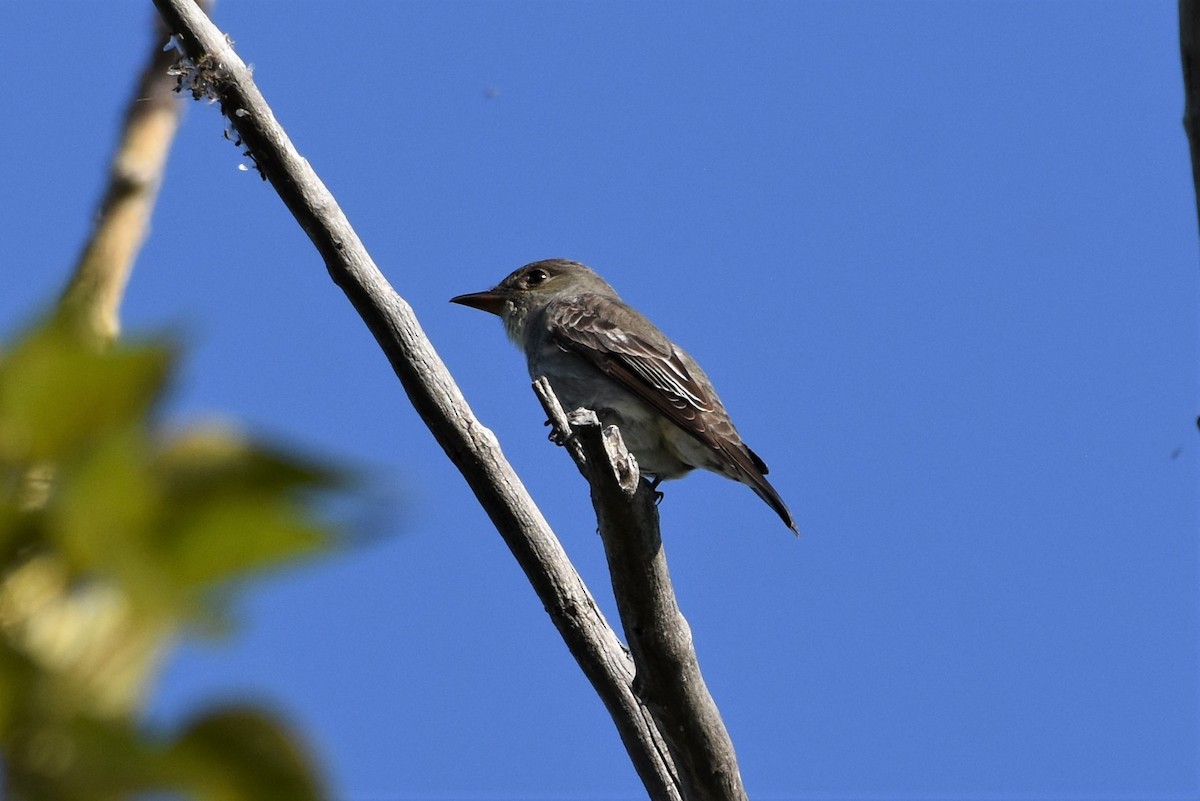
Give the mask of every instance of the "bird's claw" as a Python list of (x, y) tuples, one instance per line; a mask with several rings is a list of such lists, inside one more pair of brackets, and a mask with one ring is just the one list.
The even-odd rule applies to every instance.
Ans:
[(649, 480), (649, 488), (652, 492), (654, 496), (654, 502), (655, 506), (658, 506), (664, 498), (664, 493), (656, 489), (662, 480), (662, 476), (655, 476), (654, 478)]
[(552, 421), (548, 420), (543, 425), (550, 426), (551, 430), (548, 436), (549, 441), (559, 446), (564, 446), (570, 439), (573, 435), (573, 432), (563, 432), (557, 427), (553, 425)]

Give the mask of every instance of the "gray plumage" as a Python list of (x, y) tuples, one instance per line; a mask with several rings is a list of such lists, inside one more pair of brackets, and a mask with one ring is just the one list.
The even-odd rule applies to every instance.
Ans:
[(500, 315), (509, 337), (525, 352), (531, 378), (546, 376), (565, 409), (592, 408), (605, 425), (616, 425), (643, 472), (661, 480), (679, 478), (698, 466), (749, 485), (795, 533), (796, 526), (785, 503), (765, 477), (768, 467), (741, 439), (707, 376), (695, 361), (641, 314), (623, 302), (613, 288), (587, 266), (560, 258), (531, 263), (514, 272), (491, 290), (455, 297), (451, 301)]

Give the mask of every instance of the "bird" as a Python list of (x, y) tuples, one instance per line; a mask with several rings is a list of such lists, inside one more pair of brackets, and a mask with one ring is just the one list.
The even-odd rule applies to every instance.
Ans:
[(768, 465), (743, 442), (711, 382), (697, 362), (641, 313), (626, 303), (600, 275), (582, 263), (563, 259), (548, 259), (525, 264), (487, 291), (458, 295), (450, 301), (500, 316), (509, 339), (524, 351), (531, 378), (545, 377), (566, 409), (586, 408), (595, 412), (604, 425), (615, 425), (644, 474), (653, 475), (652, 487), (701, 467), (747, 485), (774, 510), (793, 533), (799, 533), (788, 507), (766, 477)]

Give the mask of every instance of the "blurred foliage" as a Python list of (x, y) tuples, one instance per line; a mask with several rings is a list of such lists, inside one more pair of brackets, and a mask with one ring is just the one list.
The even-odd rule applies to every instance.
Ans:
[(42, 326), (0, 353), (0, 748), (6, 797), (26, 801), (102, 801), (145, 798), (193, 798), (202, 801), (303, 801), (322, 797), (310, 758), (287, 727), (259, 709), (238, 706), (203, 711), (176, 733), (149, 732), (138, 721), (143, 693), (166, 648), (184, 632), (221, 627), (220, 600), (231, 580), (317, 552), (330, 536), (309, 509), (317, 494), (342, 485), (336, 472), (285, 453), (258, 446), (224, 429), (195, 430), (168, 437), (159, 434), (152, 418), (171, 372), (175, 352), (163, 343), (121, 344), (102, 349), (83, 344), (64, 326)]

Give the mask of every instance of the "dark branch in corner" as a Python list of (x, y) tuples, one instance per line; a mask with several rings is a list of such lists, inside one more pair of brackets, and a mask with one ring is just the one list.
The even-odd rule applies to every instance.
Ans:
[(1183, 124), (1189, 143), (1194, 189), (1198, 200), (1197, 214), (1200, 223), (1200, 0), (1179, 0), (1179, 27), (1183, 80), (1185, 92), (1185, 105)]

